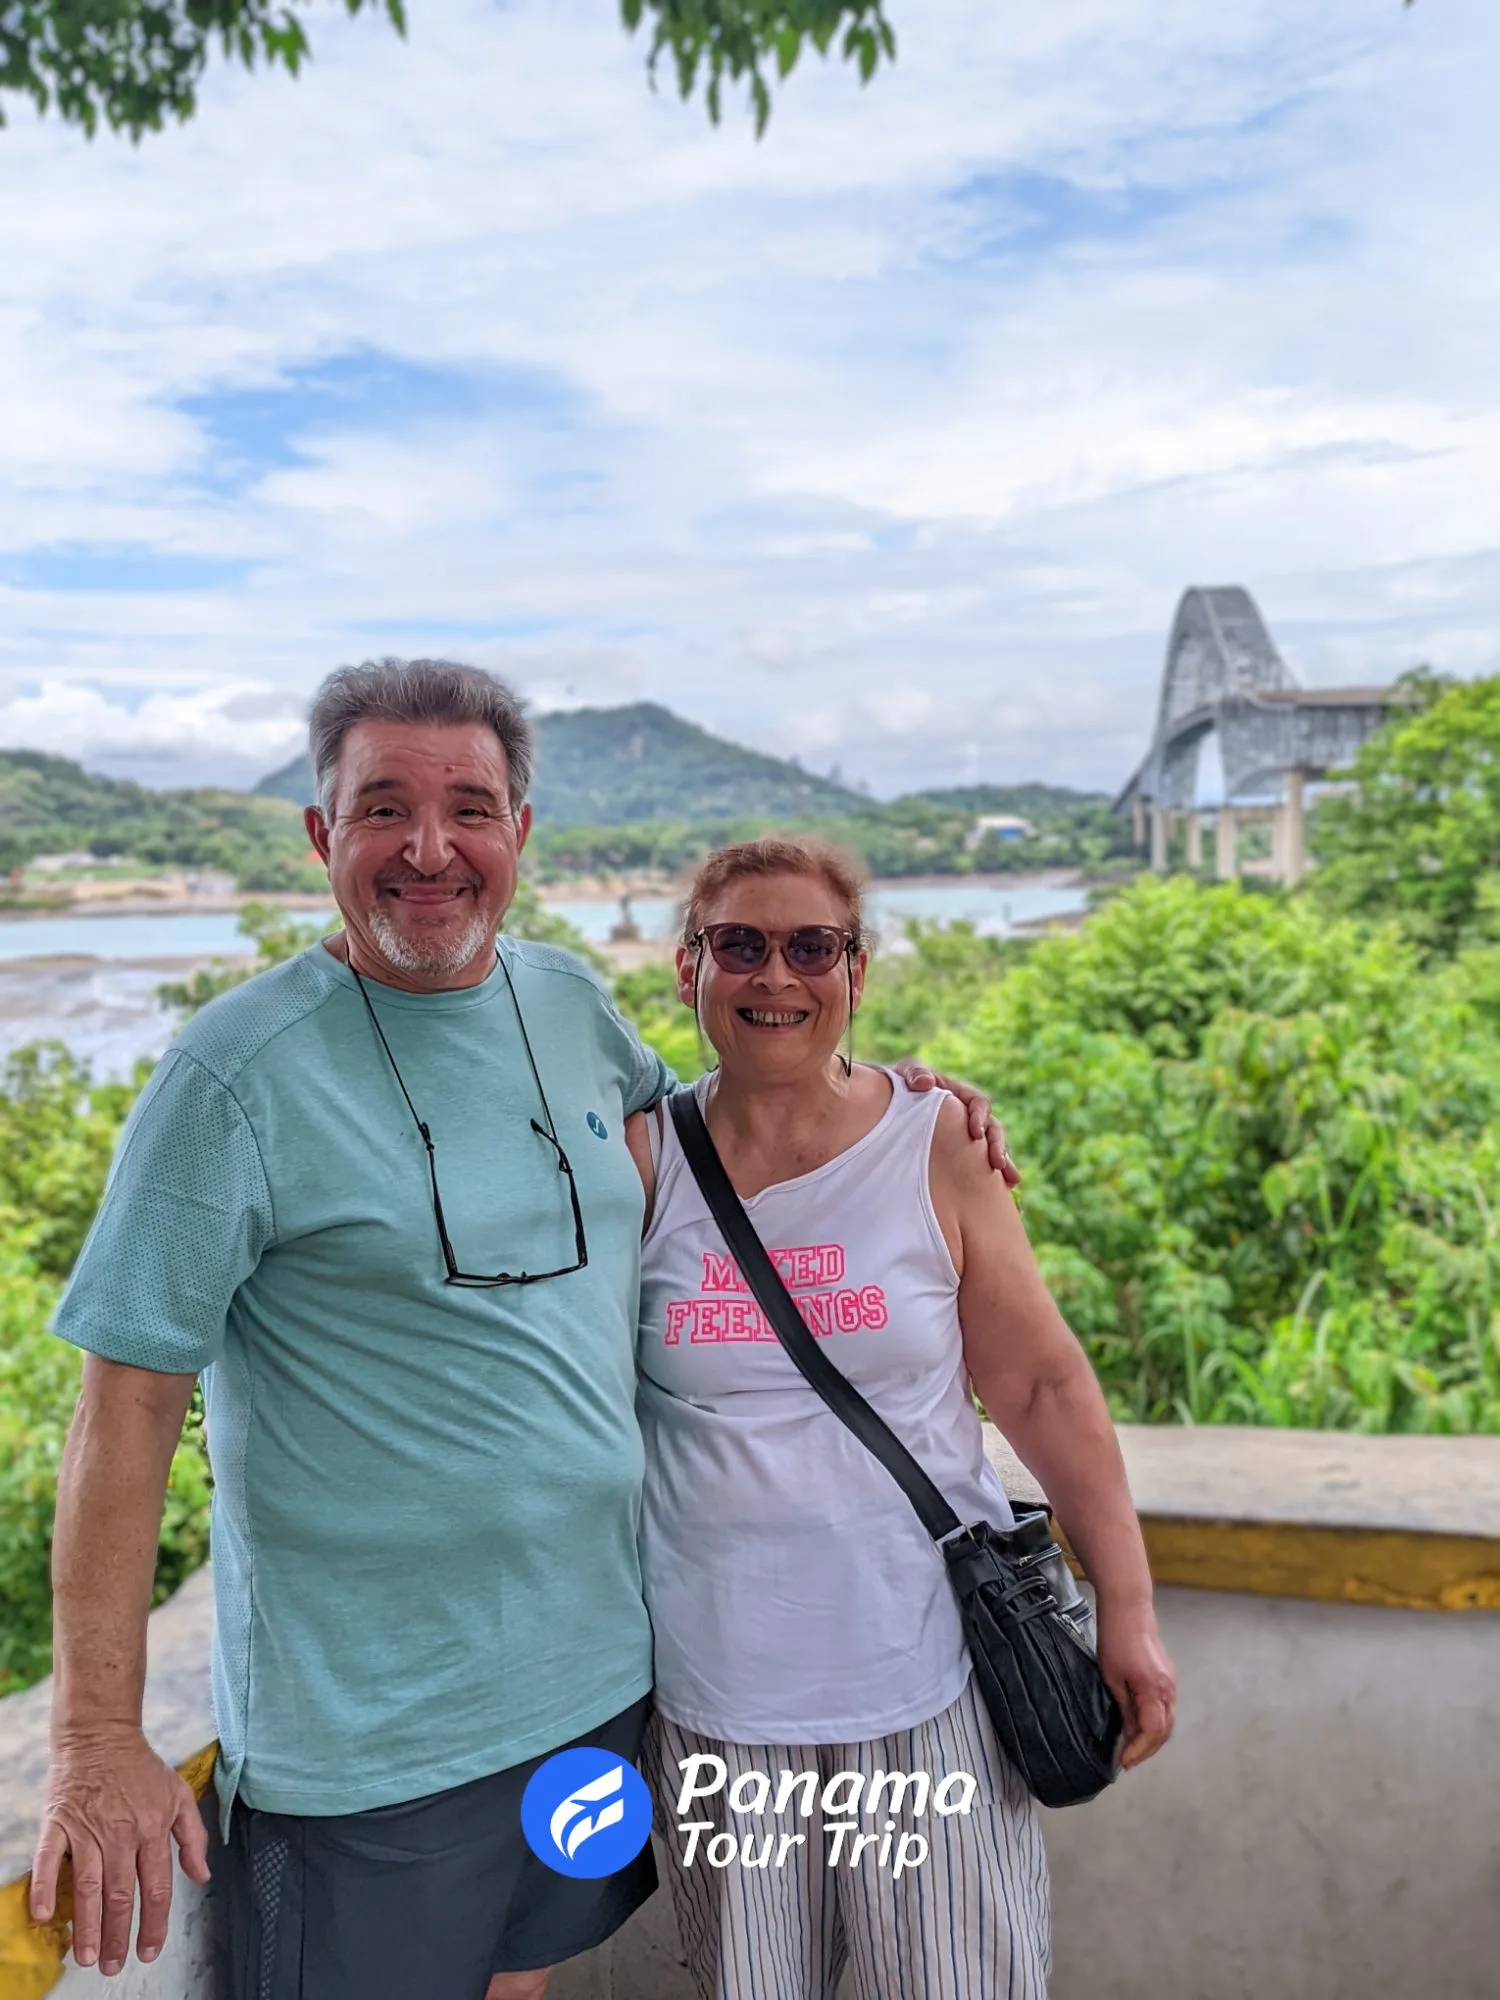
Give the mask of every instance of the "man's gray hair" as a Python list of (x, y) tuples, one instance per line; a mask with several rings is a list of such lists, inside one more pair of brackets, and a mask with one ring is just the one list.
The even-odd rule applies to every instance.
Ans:
[(330, 812), (341, 746), (350, 728), (365, 720), (446, 725), (480, 723), (492, 729), (505, 751), (509, 775), (510, 806), (518, 813), (529, 790), (534, 754), (534, 733), (519, 697), (501, 677), (474, 666), (435, 659), (403, 660), (389, 657), (335, 670), (320, 685), (309, 718), (309, 744), (319, 804), (326, 816)]

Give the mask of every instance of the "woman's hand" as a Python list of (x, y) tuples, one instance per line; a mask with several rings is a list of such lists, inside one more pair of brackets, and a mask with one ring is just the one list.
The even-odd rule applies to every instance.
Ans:
[(1121, 1710), (1126, 1728), (1121, 1768), (1132, 1769), (1154, 1754), (1171, 1736), (1175, 1719), (1176, 1677), (1151, 1607), (1115, 1609), (1102, 1604), (1097, 1609), (1099, 1667)]

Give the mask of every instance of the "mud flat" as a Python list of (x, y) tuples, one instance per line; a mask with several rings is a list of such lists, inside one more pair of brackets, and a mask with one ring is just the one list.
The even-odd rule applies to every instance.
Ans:
[(181, 979), (210, 960), (205, 957), (156, 957), (114, 961), (75, 954), (0, 962), (0, 1059), (29, 1043), (45, 1040), (60, 1041), (100, 1079), (126, 1079), (139, 1059), (160, 1057), (170, 1042), (178, 1024), (176, 1012), (163, 1006), (156, 992), (163, 981)]

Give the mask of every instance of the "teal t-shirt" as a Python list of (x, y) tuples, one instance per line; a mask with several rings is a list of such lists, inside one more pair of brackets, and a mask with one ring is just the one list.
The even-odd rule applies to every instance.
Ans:
[[(138, 1100), (56, 1324), (68, 1341), (118, 1362), (167, 1373), (202, 1370), (214, 1475), (215, 1685), (222, 1799), (297, 1814), (338, 1814), (413, 1799), (507, 1768), (584, 1733), (648, 1692), (652, 1649), (635, 1550), (643, 1453), (632, 1402), (642, 1191), (622, 1136), (626, 1114), (656, 1100), (672, 1081), (584, 966), (551, 946), (500, 942), (559, 1137), (576, 1173), (587, 1240), (587, 1268), (533, 1285), (468, 1291), (445, 1284), (423, 1144), (349, 971), (319, 946), (222, 997), (187, 1025)], [(462, 1271), (553, 1270), (576, 1260), (567, 1182), (529, 1121), (543, 1116), (510, 989), (499, 966), (480, 986), (423, 996), (365, 982), (414, 1106), (431, 1131), (448, 1231)]]

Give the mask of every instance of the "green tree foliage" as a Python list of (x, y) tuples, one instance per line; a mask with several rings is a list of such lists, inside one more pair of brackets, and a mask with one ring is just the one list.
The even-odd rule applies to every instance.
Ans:
[[(50, 1552), (58, 1466), (78, 1391), (83, 1357), (49, 1331), (50, 1316), (102, 1193), (112, 1151), (138, 1084), (98, 1084), (60, 1047), (43, 1045), (18, 1052), (0, 1072), (0, 1696), (30, 1682), (50, 1670)], [(207, 1557), (209, 1475), (196, 1402), (173, 1460), (159, 1547), (156, 1602), (165, 1596)]]
[(711, 1052), (699, 1036), (693, 1014), (677, 999), (675, 970), (671, 964), (655, 963), (616, 976), (613, 991), (617, 1005), (636, 1025), (644, 1041), (656, 1050), (681, 1081), (691, 1081), (703, 1072)]
[[(194, 115), (203, 74), (215, 53), (250, 70), (261, 64), (297, 73), (312, 53), (304, 21), (310, 7), (267, 0), (9, 0), (0, 7), (0, 92), (16, 92), (93, 135), (101, 125), (134, 138)], [(719, 121), (724, 81), (747, 83), (759, 133), (771, 114), (770, 69), (784, 80), (809, 44), (824, 56), (836, 49), (869, 81), (882, 58), (894, 58), (895, 41), (880, 0), (621, 0), (621, 15), (630, 30), (649, 23), (652, 33), (648, 62), (652, 75), (665, 56), (686, 100), (702, 78), (709, 114)], [(381, 11), (401, 34), (406, 26), (403, 0), (340, 0), (346, 14)]]
[(21, 1049), (0, 1066), (0, 1211), (25, 1229), (26, 1260), (45, 1279), (62, 1279), (70, 1271), (97, 1208), (118, 1134), (140, 1083), (97, 1083), (60, 1043), (40, 1043)]
[[(300, 10), (268, 0), (11, 0), (0, 9), (0, 91), (16, 91), (93, 135), (101, 124), (137, 140), (171, 120), (183, 121), (194, 115), (201, 78), (214, 51), (251, 69), (261, 62), (296, 74), (311, 52)], [(399, 30), (405, 30), (401, 0), (341, 0), (349, 15), (378, 6)]]
[(1423, 951), (1441, 956), (1496, 939), (1496, 892), (1500, 885), (1500, 677), (1454, 683), (1421, 672), (1406, 679), (1418, 709), (1412, 716), (1397, 716), (1362, 748), (1352, 768), (1353, 790), (1322, 801), (1313, 820), (1311, 846), (1319, 867), (1311, 882), (1323, 906), (1372, 917), (1391, 916)]
[[(3, 1246), (0, 1250), (0, 1696), (25, 1686), (51, 1670), (50, 1556), (58, 1470), (81, 1379), (82, 1355), (48, 1330), (59, 1287), (40, 1272), (29, 1254), (24, 1230), (13, 1215), (0, 1218)], [(153, 1602), (161, 1602), (207, 1558), (210, 1479), (197, 1398), (172, 1461), (161, 1532)]]
[(946, 1031), (963, 1026), (979, 1003), (1010, 967), (1023, 961), (1029, 947), (1024, 943), (982, 935), (966, 922), (945, 926), (917, 919), (904, 926), (903, 949), (883, 951), (872, 957), (864, 998), (855, 1026), (856, 1056), (874, 1061), (893, 1062), (921, 1050)]

